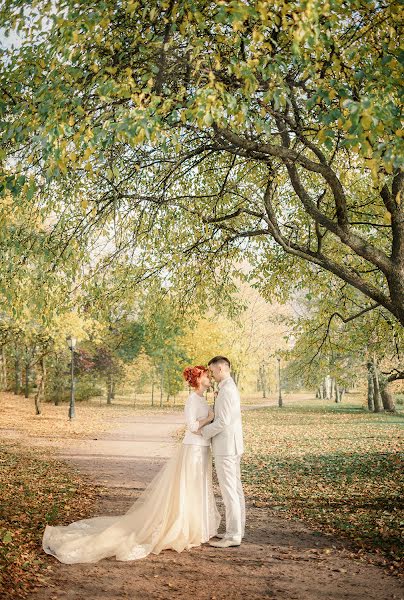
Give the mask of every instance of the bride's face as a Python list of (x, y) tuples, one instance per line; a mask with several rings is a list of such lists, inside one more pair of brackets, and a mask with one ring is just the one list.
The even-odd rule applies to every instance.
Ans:
[(211, 384), (210, 378), (208, 372), (206, 372), (202, 374), (199, 379), (199, 384), (204, 386), (207, 388), (209, 388)]

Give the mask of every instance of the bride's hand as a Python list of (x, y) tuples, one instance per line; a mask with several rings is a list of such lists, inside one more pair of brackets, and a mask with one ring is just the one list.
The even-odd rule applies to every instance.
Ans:
[(208, 417), (210, 420), (211, 423), (213, 421), (215, 416), (213, 410), (210, 408), (209, 407)]

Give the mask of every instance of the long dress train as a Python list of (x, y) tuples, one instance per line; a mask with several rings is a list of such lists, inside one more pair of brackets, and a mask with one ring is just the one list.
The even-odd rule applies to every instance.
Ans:
[(180, 551), (200, 545), (216, 535), (220, 522), (220, 518), (213, 495), (211, 450), (209, 446), (181, 444), (172, 456), (125, 514), (120, 516), (104, 516), (81, 520), (66, 526), (46, 526), (42, 542), (44, 551), (66, 564), (96, 562), (103, 558), (115, 556), (117, 560), (126, 561), (144, 558), (150, 553), (157, 554), (166, 549)]

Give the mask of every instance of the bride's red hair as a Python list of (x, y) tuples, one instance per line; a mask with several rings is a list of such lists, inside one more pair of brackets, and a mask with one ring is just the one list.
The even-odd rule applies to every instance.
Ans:
[(183, 377), (191, 387), (196, 388), (198, 387), (198, 380), (201, 375), (208, 372), (208, 368), (204, 366), (198, 365), (199, 366), (186, 367), (183, 372)]

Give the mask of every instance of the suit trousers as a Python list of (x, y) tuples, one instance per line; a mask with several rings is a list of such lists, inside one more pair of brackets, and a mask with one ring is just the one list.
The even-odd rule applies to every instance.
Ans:
[(241, 455), (215, 455), (215, 466), (221, 493), (225, 507), (226, 523), (226, 538), (235, 537), (243, 537), (245, 528), (245, 499), (241, 481), (240, 470), (240, 463)]

